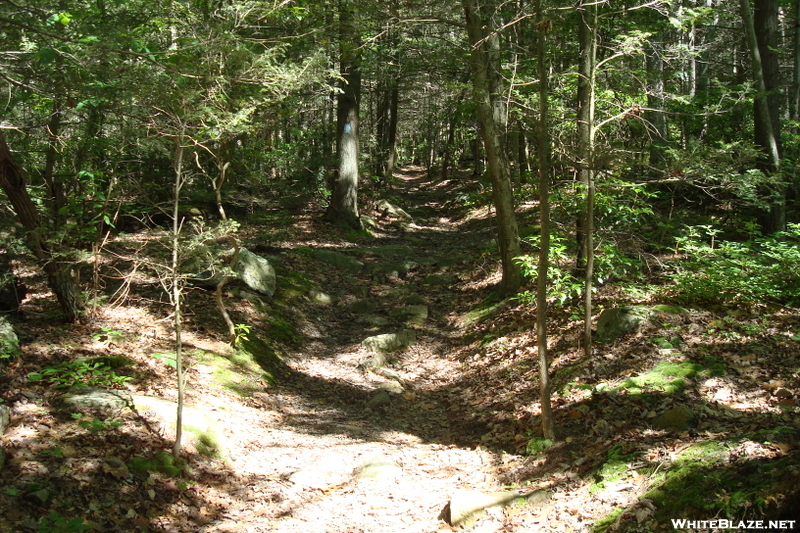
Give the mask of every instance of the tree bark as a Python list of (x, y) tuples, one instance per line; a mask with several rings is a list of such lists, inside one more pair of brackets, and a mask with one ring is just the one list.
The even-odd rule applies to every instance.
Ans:
[[(751, 56), (753, 76), (757, 91), (754, 116), (755, 142), (762, 150), (765, 156), (760, 166), (766, 172), (780, 176), (780, 147), (779, 143), (780, 125), (779, 119), (780, 99), (777, 88), (780, 83), (777, 53), (777, 2), (773, 0), (755, 0), (755, 15), (748, 0), (740, 0), (740, 8)], [(766, 214), (760, 218), (761, 229), (765, 234), (785, 229), (786, 221), (786, 191), (784, 183), (780, 183), (771, 191), (767, 191), (766, 198), (769, 205)]]
[(358, 210), (357, 196), (359, 177), (359, 141), (358, 137), (359, 121), (359, 104), (361, 92), (360, 45), (355, 24), (353, 0), (339, 0), (340, 70), (342, 81), (342, 87), (337, 99), (337, 125), (339, 170), (334, 185), (331, 201), (325, 216), (326, 219), (356, 229), (362, 228)]
[[(595, 33), (596, 15), (596, 6), (593, 2), (585, 1), (579, 10), (580, 20), (578, 29), (579, 51), (579, 61), (577, 91), (577, 111), (576, 115), (577, 137), (577, 152), (578, 178), (584, 194), (588, 193), (592, 169), (592, 146), (594, 111), (594, 82), (596, 59), (596, 37)], [(576, 242), (577, 246), (576, 263), (576, 269), (580, 272), (585, 271), (587, 253), (588, 215), (585, 203), (577, 215), (576, 226)]]
[(794, 0), (793, 5), (793, 73), (792, 71), (793, 79), (791, 89), (789, 105), (790, 115), (790, 119), (796, 122), (800, 117), (800, 0)]
[(481, 11), (477, 0), (462, 0), (467, 24), (468, 35), (471, 47), (470, 53), (473, 81), (474, 97), (476, 102), (481, 136), (483, 142), (492, 183), (502, 267), (501, 293), (512, 294), (518, 290), (522, 282), (520, 266), (514, 259), (520, 255), (520, 245), (515, 213), (508, 161), (503, 145), (501, 128), (504, 118), (502, 93), (499, 74), (500, 60), (499, 38), (492, 28), (490, 17)]
[(0, 129), (0, 185), (11, 203), (20, 221), (26, 230), (26, 241), (27, 245), (47, 275), (48, 285), (55, 295), (66, 320), (72, 322), (76, 320), (84, 306), (72, 272), (72, 264), (58, 259), (58, 254), (52, 250), (47, 242), (47, 230), (26, 188), (24, 171), (14, 158)]
[(668, 133), (666, 117), (664, 110), (665, 94), (664, 71), (664, 61), (662, 56), (664, 52), (663, 36), (658, 34), (648, 42), (649, 48), (646, 54), (647, 88), (647, 105), (648, 109), (645, 113), (645, 120), (651, 127), (652, 140), (650, 144), (649, 163), (654, 172), (663, 167), (666, 160), (665, 148), (668, 140)]
[(549, 22), (543, 18), (541, 0), (536, 1), (538, 36), (537, 53), (539, 80), (539, 147), (540, 225), (541, 229), (537, 284), (537, 318), (536, 327), (539, 362), (541, 423), (544, 438), (552, 440), (556, 439), (552, 409), (549, 373), (548, 337), (547, 328), (547, 298), (550, 243), (550, 205), (549, 200), (550, 158), (549, 109), (548, 101), (549, 93), (549, 82), (545, 46)]

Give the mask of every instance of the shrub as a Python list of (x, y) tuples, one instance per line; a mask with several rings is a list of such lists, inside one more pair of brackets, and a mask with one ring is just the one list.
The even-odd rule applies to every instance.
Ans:
[(765, 302), (792, 305), (800, 303), (800, 224), (792, 224), (786, 231), (763, 237), (753, 230), (749, 239), (743, 242), (715, 240), (720, 231), (708, 225), (688, 227), (686, 236), (677, 239), (678, 250), (684, 253), (686, 258), (672, 276), (676, 298), (685, 302), (756, 303)]

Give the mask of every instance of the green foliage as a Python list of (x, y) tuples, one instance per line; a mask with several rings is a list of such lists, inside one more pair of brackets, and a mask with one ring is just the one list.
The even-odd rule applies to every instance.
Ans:
[(131, 457), (127, 464), (128, 468), (133, 472), (144, 475), (153, 472), (162, 473), (170, 477), (175, 477), (180, 475), (183, 470), (187, 467), (186, 461), (180, 458), (175, 458), (172, 454), (162, 451), (156, 453), (154, 457), (150, 458), (135, 456)]
[[(83, 428), (86, 429), (92, 433), (99, 433), (122, 426), (122, 422), (117, 420), (111, 420), (107, 421), (96, 418), (89, 420), (77, 420), (77, 424)], [(78, 413), (72, 413), (73, 418), (79, 418), (83, 416)]]
[(675, 297), (685, 302), (754, 303), (774, 303), (796, 305), (800, 300), (800, 224), (791, 224), (787, 230), (767, 237), (761, 237), (753, 230), (749, 239), (743, 242), (716, 240), (721, 230), (708, 225), (688, 227), (686, 235), (677, 239), (678, 249), (687, 256), (673, 276)]
[(537, 455), (542, 452), (553, 444), (553, 440), (540, 437), (530, 438), (526, 445), (526, 454), (533, 456)]
[(57, 513), (51, 513), (41, 519), (37, 529), (37, 533), (72, 533), (92, 529), (92, 526), (85, 524), (84, 518), (74, 518), (70, 519), (61, 516)]
[(162, 361), (166, 365), (174, 369), (178, 368), (177, 367), (177, 357), (176, 353), (172, 352), (166, 353), (158, 353), (150, 354), (152, 358)]
[(79, 359), (74, 361), (62, 363), (58, 365), (46, 367), (40, 371), (28, 374), (29, 381), (34, 382), (41, 381), (59, 388), (67, 388), (75, 386), (118, 387), (133, 379), (131, 377), (118, 375), (106, 364), (101, 361), (94, 361), (83, 359)]
[[(569, 246), (567, 238), (557, 235), (552, 235), (550, 241), (550, 259), (548, 275), (548, 297), (555, 300), (557, 304), (563, 305), (581, 296), (584, 286), (583, 281), (573, 276), (569, 269), (570, 256), (568, 252)], [(523, 276), (535, 282), (538, 277), (538, 255), (525, 255), (514, 259), (519, 263)], [(535, 302), (536, 296), (534, 291), (524, 291), (513, 298), (524, 304), (530, 304)], [(534, 235), (524, 240), (532, 244), (534, 248), (539, 248), (540, 235)]]
[(8, 339), (0, 339), (0, 364), (2, 364), (3, 360), (7, 360), (19, 356), (21, 353), (17, 342), (14, 342)]
[(250, 338), (248, 336), (252, 328), (252, 326), (245, 324), (240, 323), (234, 325), (234, 334), (233, 345), (238, 347), (242, 345), (246, 341)]
[(620, 480), (626, 476), (629, 470), (629, 463), (640, 453), (635, 451), (627, 454), (623, 453), (623, 444), (616, 444), (608, 450), (606, 460), (598, 470), (594, 474), (595, 483), (590, 486), (590, 493), (595, 494), (601, 491), (609, 484)]
[(644, 391), (660, 391), (669, 394), (680, 392), (685, 386), (685, 379), (693, 377), (703, 368), (699, 365), (688, 361), (680, 362), (674, 362), (662, 361), (649, 371), (639, 376), (626, 378), (623, 384), (613, 390), (625, 389), (631, 394), (640, 394)]

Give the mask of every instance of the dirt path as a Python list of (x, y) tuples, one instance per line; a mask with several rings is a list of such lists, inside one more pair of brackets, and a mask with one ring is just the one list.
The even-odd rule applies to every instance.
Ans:
[[(231, 501), (227, 522), (209, 524), (202, 532), (242, 531), (279, 533), (427, 532), (451, 529), (438, 516), (456, 490), (491, 492), (504, 489), (496, 478), (496, 470), (505, 458), (480, 448), (452, 444), (472, 440), (468, 427), (449, 417), (447, 383), (456, 377), (458, 365), (446, 357), (451, 336), (458, 334), (450, 322), (453, 286), (423, 286), (424, 272), (412, 273), (394, 282), (414, 294), (423, 294), (430, 303), (430, 317), (417, 329), (417, 343), (403, 352), (393, 369), (407, 386), (402, 394), (391, 393), (389, 403), (372, 408), (367, 405), (387, 379), (357, 367), (369, 354), (359, 343), (370, 331), (346, 318), (339, 324), (319, 324), (320, 330), (335, 330), (339, 348), (323, 354), (298, 354), (290, 364), (295, 373), (289, 380), (257, 397), (257, 407), (238, 406), (236, 412), (225, 412), (224, 432), (233, 470), (242, 479), (243, 495)], [(463, 244), (476, 237), (459, 232), (435, 202), (448, 197), (425, 188), (430, 186), (418, 175), (406, 175), (394, 195), (428, 216), (417, 218), (396, 235), (379, 242), (412, 246), (415, 257), (453, 257)], [(374, 280), (359, 278), (380, 306), (397, 297), (382, 276)], [(502, 514), (488, 515), (479, 531), (495, 531), (502, 527)]]

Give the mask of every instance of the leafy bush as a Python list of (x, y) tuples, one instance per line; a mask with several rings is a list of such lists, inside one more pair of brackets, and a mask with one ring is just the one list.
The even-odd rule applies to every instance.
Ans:
[(675, 296), (685, 302), (775, 303), (793, 305), (800, 303), (800, 224), (793, 224), (786, 230), (764, 238), (754, 231), (746, 242), (724, 241), (715, 240), (720, 231), (708, 225), (688, 227), (686, 235), (677, 239), (678, 250), (687, 256), (673, 276)]
[[(558, 304), (562, 305), (581, 295), (583, 290), (583, 281), (573, 276), (568, 268), (571, 260), (568, 250), (567, 238), (553, 234), (550, 240), (548, 279), (549, 283), (548, 297), (555, 299)], [(525, 255), (514, 259), (520, 264), (522, 275), (534, 281), (538, 278), (538, 255)], [(526, 291), (516, 296), (517, 301), (527, 304), (532, 303), (536, 297), (534, 292)], [(535, 247), (539, 249), (540, 235), (535, 235), (524, 239)]]
[(110, 367), (102, 362), (80, 359), (78, 360), (47, 367), (38, 372), (33, 372), (28, 375), (29, 382), (44, 381), (58, 388), (67, 388), (78, 385), (83, 386), (111, 387), (122, 385), (133, 378), (117, 375)]
[[(555, 300), (557, 304), (563, 305), (582, 296), (584, 288), (584, 280), (575, 276), (572, 269), (575, 260), (569, 252), (570, 242), (568, 238), (555, 234), (550, 239), (550, 263), (548, 271), (549, 290), (548, 297)], [(594, 274), (594, 282), (602, 284), (609, 280), (624, 278), (630, 276), (639, 270), (640, 265), (638, 259), (621, 251), (616, 245), (607, 241), (599, 246), (595, 253)], [(515, 259), (520, 264), (522, 273), (527, 278), (533, 280), (538, 279), (538, 255), (525, 255)], [(515, 298), (523, 303), (532, 303), (535, 299), (535, 294), (527, 290)], [(540, 235), (535, 235), (524, 239), (535, 247), (539, 247)]]
[(90, 525), (85, 524), (84, 519), (80, 518), (67, 519), (56, 513), (52, 513), (42, 518), (37, 529), (37, 533), (71, 533), (93, 529)]

